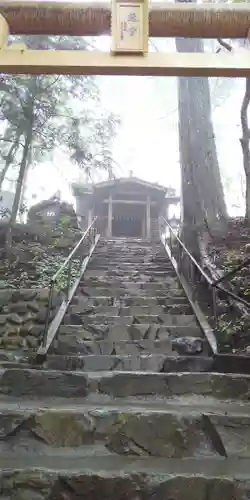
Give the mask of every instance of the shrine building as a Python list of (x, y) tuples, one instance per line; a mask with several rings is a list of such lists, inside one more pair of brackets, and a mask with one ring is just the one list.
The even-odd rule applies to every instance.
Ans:
[(76, 213), (82, 228), (86, 229), (94, 217), (98, 217), (97, 228), (101, 235), (107, 238), (118, 237), (129, 237), (153, 239), (158, 238), (158, 218), (161, 216), (168, 218), (169, 208), (172, 205), (178, 205), (180, 201), (179, 197), (170, 194), (171, 189), (165, 187), (155, 183), (150, 183), (135, 177), (132, 176), (124, 178), (118, 178), (94, 184), (80, 184), (74, 183), (72, 186), (74, 196), (76, 200)]

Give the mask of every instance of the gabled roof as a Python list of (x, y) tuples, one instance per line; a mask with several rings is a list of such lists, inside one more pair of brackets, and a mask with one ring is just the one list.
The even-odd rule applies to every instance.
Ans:
[(110, 187), (115, 186), (121, 184), (131, 183), (138, 184), (144, 187), (149, 189), (153, 189), (166, 193), (168, 190), (168, 188), (164, 186), (160, 185), (156, 183), (152, 183), (148, 182), (136, 177), (131, 176), (131, 177), (116, 178), (111, 180), (105, 181), (100, 182), (92, 186), (95, 189)]

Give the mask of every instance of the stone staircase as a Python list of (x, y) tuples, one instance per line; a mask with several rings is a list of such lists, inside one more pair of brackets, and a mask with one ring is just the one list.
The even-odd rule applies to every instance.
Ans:
[(0, 498), (4, 500), (83, 500), (87, 499), (122, 500), (246, 500), (250, 498), (250, 376), (215, 372), (207, 343), (198, 325), (162, 246), (148, 241), (119, 239), (101, 242), (96, 250), (84, 279), (68, 312), (53, 353), (49, 355), (44, 367), (31, 367), (25, 364), (10, 368), (2, 368), (0, 377), (1, 467)]
[[(117, 239), (101, 242), (87, 270), (83, 283), (78, 292), (65, 320), (66, 325), (61, 327), (59, 341), (56, 346), (57, 359), (50, 358), (49, 365), (54, 367), (56, 363), (65, 363), (65, 359), (57, 357), (59, 352), (68, 356), (68, 364), (75, 352), (74, 362), (78, 363), (79, 368), (87, 371), (110, 370), (135, 370), (159, 372), (164, 371), (186, 369), (200, 370), (207, 367), (208, 346), (197, 323), (187, 299), (177, 280), (174, 269), (168, 260), (163, 245), (142, 240)], [(190, 358), (189, 354), (197, 355)]]

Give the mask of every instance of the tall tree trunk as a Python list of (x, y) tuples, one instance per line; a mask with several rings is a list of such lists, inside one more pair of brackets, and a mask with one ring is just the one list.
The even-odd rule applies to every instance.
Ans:
[[(250, 149), (249, 145), (250, 137), (250, 131), (248, 123), (248, 109), (250, 101), (250, 78), (245, 78), (245, 91), (241, 107), (240, 113), (242, 133), (242, 137), (240, 140), (242, 150), (243, 158), (243, 165), (245, 173), (246, 186), (245, 199), (245, 220), (250, 224)], [(226, 42), (220, 38), (218, 40), (221, 46), (230, 52), (233, 52), (233, 48), (230, 43)], [(242, 39), (240, 45), (245, 47), (246, 39)], [(247, 0), (246, 3), (250, 2)]]
[(16, 185), (16, 189), (10, 217), (6, 234), (5, 249), (5, 253), (7, 257), (11, 254), (12, 241), (12, 231), (14, 223), (15, 223), (19, 207), (23, 184), (24, 179), (28, 161), (29, 151), (31, 145), (32, 133), (32, 129), (31, 127), (26, 135), (25, 140), (22, 159), (20, 165), (18, 177)]
[(243, 159), (243, 164), (245, 173), (246, 181), (246, 206), (245, 217), (247, 222), (250, 223), (250, 149), (249, 145), (250, 137), (250, 130), (248, 124), (248, 108), (250, 101), (250, 79), (246, 78), (245, 94), (242, 102), (241, 111), (241, 117), (242, 137), (240, 141), (242, 149)]
[[(179, 122), (179, 136), (180, 158), (182, 178), (183, 236), (189, 247), (194, 251), (198, 248), (197, 239), (197, 232), (205, 230), (211, 231), (213, 227), (225, 220), (227, 214), (217, 156), (214, 133), (211, 117), (211, 109), (209, 83), (208, 78), (191, 78), (179, 77), (178, 82)], [(176, 43), (177, 52), (204, 52), (202, 39), (183, 39), (177, 38)]]
[(20, 137), (18, 137), (11, 146), (5, 161), (5, 164), (3, 168), (0, 173), (0, 190), (2, 190), (2, 185), (6, 175), (10, 166), (13, 162), (15, 155), (19, 146), (19, 141)]
[[(29, 168), (30, 164), (31, 166), (32, 152), (32, 146), (30, 146), (28, 154), (26, 167), (23, 179), (21, 196), (20, 197), (19, 207), (20, 207), (24, 206), (25, 202), (25, 197), (27, 180)], [(22, 210), (21, 217), (21, 222), (24, 222), (24, 217), (25, 219), (24, 213)]]
[(15, 195), (13, 203), (11, 215), (10, 217), (6, 234), (5, 249), (5, 253), (7, 257), (10, 255), (12, 243), (12, 229), (17, 217), (18, 211), (20, 205), (20, 201), (22, 193), (23, 183), (25, 179), (26, 170), (28, 165), (29, 156), (32, 139), (34, 116), (34, 100), (37, 93), (37, 82), (39, 78), (34, 76), (30, 78), (25, 101), (23, 105), (24, 115), (26, 119), (26, 129), (24, 135), (25, 139), (22, 158), (19, 171), (16, 187)]

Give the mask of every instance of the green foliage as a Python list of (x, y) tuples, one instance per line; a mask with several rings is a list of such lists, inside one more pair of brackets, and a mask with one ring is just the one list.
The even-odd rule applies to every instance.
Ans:
[[(48, 228), (44, 223), (40, 224), (42, 232), (47, 235), (47, 245), (29, 242), (24, 240), (23, 244), (18, 244), (13, 246), (12, 258), (9, 260), (2, 260), (0, 264), (0, 288), (45, 288), (50, 285), (51, 279), (63, 264), (71, 251), (80, 239), (82, 235), (81, 231), (69, 229), (68, 226), (67, 216), (62, 216), (60, 223), (53, 227)], [(68, 266), (59, 275), (55, 285), (57, 290), (64, 292), (68, 284)], [(77, 255), (71, 262), (71, 276), (70, 285), (71, 287), (75, 279), (79, 274), (81, 262), (80, 257)], [(65, 237), (67, 241), (67, 246), (65, 252)]]
[(230, 272), (238, 266), (242, 260), (242, 259), (237, 250), (228, 250), (225, 256), (225, 258), (221, 266), (224, 272), (226, 273)]
[[(97, 79), (91, 76), (78, 77), (61, 75), (57, 76), (51, 75), (30, 76), (26, 75), (0, 75), (0, 119), (2, 134), (0, 133), (1, 155), (4, 162), (2, 172), (4, 177), (10, 165), (18, 165), (24, 161), (27, 166), (50, 160), (58, 148), (70, 159), (75, 162), (90, 178), (94, 170), (113, 170), (113, 162), (111, 148), (111, 141), (115, 134), (119, 120), (116, 116), (101, 108), (100, 94)], [(29, 36), (14, 40), (25, 42), (29, 48), (35, 49), (88, 49), (87, 44), (85, 40), (74, 37), (65, 37)], [(0, 171), (0, 184), (2, 180)]]
[(225, 319), (224, 320), (224, 315), (218, 320), (218, 325), (216, 329), (216, 336), (220, 347), (227, 347), (231, 346), (232, 341), (233, 337), (237, 335), (239, 336), (242, 331), (243, 331), (245, 327), (245, 323), (244, 319), (229, 320)]
[[(247, 268), (243, 267), (242, 269), (238, 271), (236, 275), (233, 275), (230, 279), (230, 283), (235, 289), (234, 291), (238, 294), (247, 299), (250, 295), (250, 289), (249, 276), (247, 272), (246, 273)], [(246, 257), (243, 251), (238, 249), (227, 251), (224, 257), (223, 263), (221, 263), (221, 267), (225, 274), (230, 272), (234, 270), (238, 266), (239, 266)]]
[[(39, 282), (41, 287), (48, 287), (50, 283), (51, 277), (58, 271), (65, 261), (65, 257), (59, 253), (55, 253), (52, 255), (48, 255), (46, 259), (41, 261), (37, 263), (36, 268), (37, 273), (39, 273), (40, 277)], [(68, 266), (59, 275), (56, 281), (56, 289), (65, 292), (67, 288), (68, 280)], [(80, 259), (76, 258), (71, 260), (70, 286), (72, 286), (75, 280), (79, 276), (80, 264)]]
[[(39, 281), (42, 287), (46, 287), (49, 286), (51, 278), (58, 271), (65, 261), (66, 257), (63, 253), (55, 250), (55, 248), (60, 248), (60, 246), (63, 242), (67, 228), (68, 228), (70, 217), (66, 215), (60, 217), (60, 221), (51, 231), (53, 242), (53, 243), (48, 246), (48, 251), (45, 258), (36, 262), (36, 271), (40, 277)], [(59, 275), (56, 281), (56, 288), (61, 291), (67, 290), (69, 266), (67, 266)], [(80, 270), (80, 258), (77, 256), (71, 260), (70, 267), (70, 279), (69, 283), (71, 287)], [(67, 253), (69, 254), (72, 248), (69, 248)], [(74, 247), (76, 242), (71, 246)], [(54, 233), (57, 237), (53, 237)], [(79, 240), (81, 236), (79, 233)]]

